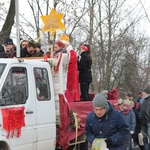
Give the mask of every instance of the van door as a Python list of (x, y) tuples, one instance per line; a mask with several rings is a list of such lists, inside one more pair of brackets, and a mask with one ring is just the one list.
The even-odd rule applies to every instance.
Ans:
[[(31, 70), (27, 64), (18, 64), (13, 65), (13, 63), (10, 67), (5, 70), (5, 73), (6, 79), (4, 79), (4, 83), (1, 90), (2, 94), (1, 109), (6, 115), (5, 109), (9, 110), (13, 108), (15, 111), (17, 108), (21, 108), (24, 107), (24, 118), (25, 126), (21, 127), (20, 135), (21, 136), (17, 137), (16, 129), (13, 133), (12, 131), (11, 137), (8, 137), (7, 141), (10, 143), (14, 150), (35, 150), (36, 148), (34, 144), (36, 140), (35, 119), (36, 118), (35, 99), (32, 93), (33, 87), (31, 80), (33, 79), (29, 78), (34, 75), (31, 75)], [(5, 138), (8, 136), (8, 132), (4, 131), (3, 129), (2, 134)], [(16, 122), (12, 122), (14, 126), (16, 126)], [(7, 125), (10, 126), (10, 122), (8, 122)], [(10, 119), (9, 117), (10, 121), (13, 121)]]
[(52, 83), (52, 78), (50, 72), (50, 67), (48, 63), (43, 63), (42, 67), (35, 67), (34, 70), (35, 79), (36, 95), (37, 121), (36, 119), (37, 129), (37, 150), (55, 150), (54, 141), (56, 137), (56, 128), (55, 121), (56, 123), (55, 106), (54, 95)]

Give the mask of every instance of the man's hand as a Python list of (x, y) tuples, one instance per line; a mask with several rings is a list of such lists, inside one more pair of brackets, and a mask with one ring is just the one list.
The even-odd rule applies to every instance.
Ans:
[(100, 150), (98, 149), (103, 150), (108, 150), (107, 147), (106, 143), (104, 138), (97, 138), (93, 141), (92, 146), (92, 150)]
[(135, 132), (131, 131), (130, 130), (130, 134), (133, 134)]
[(105, 141), (107, 145), (107, 146), (111, 146), (113, 144), (111, 138), (107, 138)]

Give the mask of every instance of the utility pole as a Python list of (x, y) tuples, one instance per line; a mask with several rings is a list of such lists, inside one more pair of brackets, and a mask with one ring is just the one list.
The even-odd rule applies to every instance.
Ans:
[(20, 57), (20, 37), (19, 24), (19, 0), (15, 0), (15, 6), (16, 20), (16, 53), (17, 55), (15, 56)]

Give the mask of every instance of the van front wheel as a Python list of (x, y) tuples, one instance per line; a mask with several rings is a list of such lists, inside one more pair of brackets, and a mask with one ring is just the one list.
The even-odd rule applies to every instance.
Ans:
[(0, 142), (0, 150), (8, 150), (7, 147), (7, 146), (4, 142)]

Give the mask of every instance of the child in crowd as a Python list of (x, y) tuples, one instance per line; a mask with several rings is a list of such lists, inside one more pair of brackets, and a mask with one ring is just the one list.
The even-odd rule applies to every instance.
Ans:
[(124, 141), (124, 149), (126, 150), (130, 150), (132, 149), (131, 142), (131, 136), (135, 131), (136, 121), (135, 114), (132, 109), (132, 107), (128, 104), (127, 104), (124, 103), (120, 104), (119, 108), (121, 113), (122, 113), (124, 119), (129, 126), (130, 130), (130, 134), (126, 135), (126, 137)]

